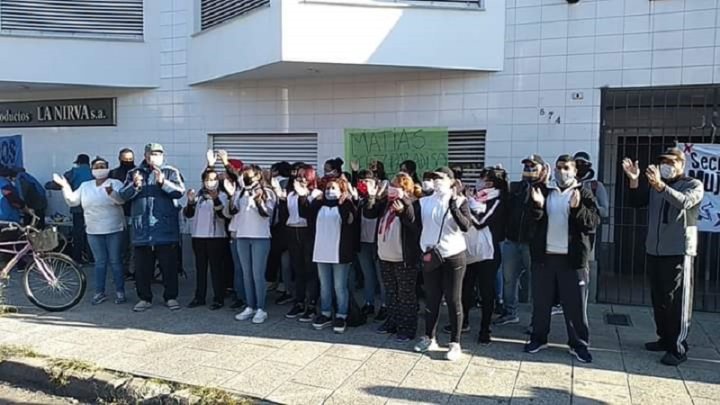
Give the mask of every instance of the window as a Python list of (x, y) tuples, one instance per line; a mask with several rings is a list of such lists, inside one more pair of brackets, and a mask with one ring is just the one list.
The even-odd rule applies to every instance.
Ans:
[(205, 30), (212, 27), (220, 24), (226, 21), (254, 10), (263, 7), (270, 5), (270, 0), (201, 0), (201, 30)]
[(245, 163), (257, 164), (264, 169), (279, 161), (287, 161), (291, 163), (300, 161), (317, 166), (317, 134), (210, 134), (210, 142), (213, 150), (226, 150), (231, 158), (236, 158), (241, 160)]
[(0, 0), (0, 29), (6, 33), (18, 32), (25, 33), (52, 33), (56, 34), (123, 37), (133, 39), (142, 38), (143, 32), (143, 0)]
[(463, 184), (473, 184), (479, 177), (480, 170), (485, 166), (485, 152), (486, 130), (466, 130), (464, 131), (449, 131), (448, 140), (448, 163), (451, 168), (458, 166), (463, 167)]

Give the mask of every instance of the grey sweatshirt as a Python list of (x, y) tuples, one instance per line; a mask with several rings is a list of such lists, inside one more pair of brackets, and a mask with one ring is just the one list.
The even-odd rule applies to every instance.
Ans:
[(683, 176), (679, 179), (668, 184), (662, 193), (646, 186), (630, 190), (630, 199), (632, 204), (637, 207), (648, 206), (648, 231), (646, 241), (646, 250), (649, 255), (660, 256), (695, 256), (697, 252), (697, 226), (698, 210), (704, 194), (703, 184), (699, 180)]

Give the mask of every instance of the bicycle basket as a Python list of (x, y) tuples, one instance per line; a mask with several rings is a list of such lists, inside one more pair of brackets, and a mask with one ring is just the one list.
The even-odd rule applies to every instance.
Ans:
[(27, 236), (28, 240), (36, 252), (48, 252), (56, 249), (59, 245), (58, 232), (56, 227), (50, 227), (43, 230), (36, 232), (29, 233)]

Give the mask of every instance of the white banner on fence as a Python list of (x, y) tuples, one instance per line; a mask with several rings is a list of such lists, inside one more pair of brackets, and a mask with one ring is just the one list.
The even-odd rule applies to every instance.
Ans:
[(684, 151), (686, 158), (686, 164), (685, 173), (690, 177), (696, 178), (703, 182), (705, 191), (703, 200), (701, 203), (699, 212), (698, 229), (702, 232), (720, 232), (720, 144), (691, 144), (678, 144), (679, 148)]

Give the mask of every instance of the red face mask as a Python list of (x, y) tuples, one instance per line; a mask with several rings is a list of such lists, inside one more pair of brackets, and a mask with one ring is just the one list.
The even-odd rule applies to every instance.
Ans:
[(362, 181), (360, 181), (359, 183), (358, 181), (357, 189), (359, 194), (364, 197), (368, 196), (368, 188), (366, 183)]

